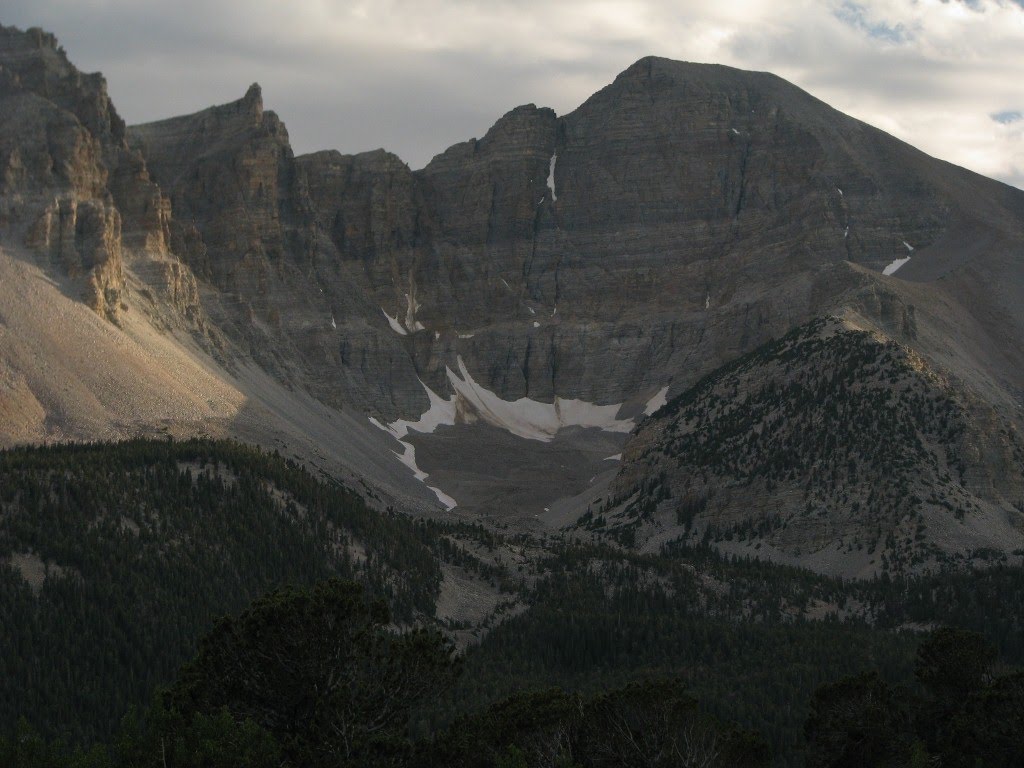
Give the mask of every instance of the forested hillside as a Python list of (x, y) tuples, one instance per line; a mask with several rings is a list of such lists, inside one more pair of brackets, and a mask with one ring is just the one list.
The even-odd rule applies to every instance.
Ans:
[[(1021, 554), (1021, 501), (1017, 480), (1024, 465), (1024, 443), (1012, 421), (998, 417), (911, 348), (848, 318), (823, 316), (728, 363), (670, 401), (642, 425), (624, 452), (624, 464), (609, 499), (581, 522), (589, 529), (640, 546), (647, 538), (704, 540), (726, 551), (803, 565), (822, 572), (858, 577), (960, 567), (995, 557), (1017, 559)], [(978, 447), (990, 439), (994, 448), (986, 452)]]
[(404, 517), (370, 510), (359, 496), (333, 482), (315, 478), (295, 464), (236, 443), (192, 440), (185, 442), (129, 442), (113, 445), (24, 448), (0, 453), (0, 691), (0, 721), (10, 726), (19, 715), (28, 715), (43, 732), (79, 738), (108, 734), (131, 705), (145, 703), (155, 686), (167, 682), (217, 616), (238, 610), (271, 588), (284, 584), (311, 584), (329, 577), (355, 578), (389, 603), (397, 620), (405, 624), (422, 615), (432, 616), (441, 579), (436, 534)]
[(759, 733), (768, 741), (780, 765), (802, 765), (803, 728), (813, 690), (827, 681), (872, 668), (894, 684), (912, 682), (913, 651), (923, 632), (943, 624), (981, 632), (1009, 664), (1024, 666), (1024, 640), (1019, 629), (1024, 618), (1024, 575), (1018, 567), (993, 566), (965, 573), (853, 581), (822, 576), (801, 569), (721, 556), (707, 544), (690, 548), (677, 545), (658, 555), (638, 556), (603, 547), (581, 546), (563, 548), (544, 560), (541, 577), (530, 592), (530, 610), (500, 625), (466, 655), (466, 672), (460, 680), (454, 706), (490, 702), (509, 692), (557, 684), (573, 690), (597, 691), (636, 680), (680, 675), (706, 711)]
[(710, 543), (672, 544), (658, 554), (640, 555), (621, 547), (452, 524), (429, 523), (370, 509), (359, 496), (282, 458), (229, 442), (134, 441), (123, 444), (26, 448), (0, 453), (0, 612), (0, 731), (11, 733), (19, 716), (45, 736), (83, 745), (111, 736), (126, 712), (149, 703), (156, 688), (170, 683), (219, 615), (235, 612), (281, 585), (312, 585), (336, 578), (352, 579), (388, 607), (394, 627), (427, 627), (444, 632), (465, 647), (458, 682), (410, 711), (409, 733), (426, 739), (465, 716), (476, 716), (503, 698), (557, 685), (587, 697), (641, 681), (680, 680), (707, 714), (760, 734), (780, 765), (801, 765), (811, 698), (818, 685), (872, 668), (893, 684), (912, 682), (913, 650), (923, 632), (941, 623), (981, 631), (1009, 664), (1024, 664), (1024, 580), (1018, 567), (989, 562), (983, 570), (849, 582), (790, 567), (722, 555)]
[(759, 735), (702, 711), (686, 678), (648, 673), (592, 694), (544, 685), (518, 692), (425, 733), (415, 728), (416, 715), (433, 710), (465, 669), (440, 631), (427, 628), (395, 630), (383, 602), (370, 600), (358, 583), (330, 578), (310, 588), (282, 588), (261, 597), (239, 615), (221, 618), (200, 643), (197, 655), (183, 666), (173, 684), (155, 697), (147, 711), (126, 716), (114, 740), (84, 748), (44, 740), (23, 720), (10, 738), (0, 735), (0, 763), (11, 768), (512, 768), (766, 768), (771, 764), (803, 764), (811, 768), (953, 766), (1017, 767), (1024, 750), (1024, 675), (999, 665), (997, 651), (978, 633), (944, 627), (919, 638), (906, 684), (892, 684), (882, 670), (871, 668), (820, 684), (802, 707), (803, 742), (772, 750)]

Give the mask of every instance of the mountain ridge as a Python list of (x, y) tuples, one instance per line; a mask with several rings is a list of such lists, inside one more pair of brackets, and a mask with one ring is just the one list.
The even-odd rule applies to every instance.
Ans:
[[(629, 438), (586, 417), (560, 422), (552, 476), (538, 476), (538, 446), (506, 426), (563, 402), (579, 402), (578, 414), (614, 408), (614, 423), (639, 422), (652, 398), (677, 395), (717, 368), (819, 316), (852, 311), (868, 325), (915, 350), (1014, 424), (1020, 422), (1024, 365), (1024, 283), (1015, 254), (1024, 242), (1024, 193), (932, 158), (834, 109), (774, 75), (645, 57), (566, 116), (529, 104), (508, 111), (482, 138), (456, 144), (416, 171), (384, 149), (347, 156), (332, 150), (294, 156), (283, 121), (265, 107), (257, 83), (240, 100), (122, 130), (100, 77), (79, 74), (45, 33), (3, 30), (3, 98), (31, 103), (48, 120), (73, 120), (64, 177), (23, 174), (14, 147), (34, 147), (41, 168), (53, 158), (38, 123), (0, 125), (5, 249), (79, 296), (133, 340), (179, 359), (191, 405), (174, 416), (147, 410), (148, 383), (132, 390), (115, 426), (102, 399), (92, 422), (111, 435), (167, 429), (176, 434), (234, 434), (270, 447), (283, 445), (328, 472), (363, 478), (386, 496), (425, 513), (442, 495), (457, 504), (454, 514), (543, 529), (597, 497), (615, 473), (601, 456), (617, 456)], [(10, 336), (0, 353), (13, 386), (4, 410), (25, 413), (4, 441), (89, 434), (80, 426), (62, 430), (60, 391), (37, 397), (46, 385)], [(224, 398), (217, 407), (202, 403), (203, 375), (220, 381)], [(500, 458), (485, 466), (474, 460), (500, 447)], [(443, 401), (452, 414), (427, 418)], [(93, 407), (80, 398), (68, 417)]]

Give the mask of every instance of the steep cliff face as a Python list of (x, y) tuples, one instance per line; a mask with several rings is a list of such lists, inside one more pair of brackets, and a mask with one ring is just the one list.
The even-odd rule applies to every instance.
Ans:
[(83, 300), (101, 316), (115, 321), (120, 311), (122, 295), (125, 285), (121, 244), (121, 217), (116, 208), (101, 201), (78, 199), (74, 194), (57, 199), (45, 208), (33, 224), (26, 242), (73, 280), (83, 284)]
[(314, 277), (320, 293), (330, 304), (332, 333), (326, 347), (329, 352), (330, 368), (315, 360), (311, 368), (320, 378), (325, 395), (395, 418), (427, 407), (416, 369), (428, 370), (437, 337), (422, 333), (424, 312), (438, 337), (448, 336), (437, 306), (425, 307), (419, 299), (419, 285), (434, 265), (430, 213), (410, 168), (397, 157), (382, 150), (352, 156), (328, 150), (296, 159), (302, 185), (308, 191), (318, 245), (318, 255)]
[[(253, 85), (241, 100), (190, 115), (130, 128), (130, 143), (145, 156), (153, 177), (168, 194), (174, 214), (171, 223), (172, 244), (207, 285), (203, 306), (215, 322), (267, 371), (331, 404), (380, 402), (382, 408), (396, 412), (390, 391), (409, 391), (416, 386), (412, 366), (406, 363), (403, 385), (393, 387), (391, 371), (409, 359), (393, 339), (366, 288), (372, 281), (391, 282), (375, 274), (386, 270), (390, 255), (382, 235), (402, 228), (400, 186), (385, 183), (394, 173), (373, 158), (345, 158), (340, 167), (331, 152), (295, 161), (285, 127), (273, 112), (264, 111), (259, 85)], [(309, 195), (311, 184), (318, 190), (319, 201)], [(339, 257), (338, 242), (343, 246), (345, 258)], [(371, 249), (375, 259), (365, 259)]]
[[(264, 120), (252, 92), (239, 103), (132, 131), (159, 179), (174, 189), (175, 211), (194, 220), (205, 244), (203, 262), (192, 262), (247, 302), (262, 297), (264, 317), (284, 313), (266, 285), (271, 270), (256, 254), (280, 259), (329, 294), (339, 284), (363, 298), (330, 310), (381, 332), (347, 340), (326, 364), (365, 359), (385, 349), (409, 360), (388, 388), (395, 400), (352, 390), (347, 395), (390, 417), (425, 405), (415, 379), (446, 389), (444, 369), (461, 354), (479, 381), (504, 398), (574, 396), (598, 402), (619, 402), (656, 391), (688, 368), (687, 381), (826, 309), (847, 291), (870, 282), (851, 262), (877, 272), (944, 237), (952, 224), (949, 211), (971, 220), (1006, 209), (1000, 185), (950, 170), (882, 133), (840, 114), (772, 75), (645, 58), (566, 118), (528, 105), (506, 114), (483, 139), (457, 144), (417, 173), (384, 152), (348, 158), (329, 151), (293, 160), (276, 118)], [(202, 181), (207, 174), (234, 180), (237, 167), (244, 195)], [(322, 354), (307, 350), (306, 368), (320, 372)], [(245, 285), (228, 277), (248, 257)], [(237, 226), (242, 208), (250, 219)], [(244, 161), (247, 151), (264, 159)]]
[(88, 305), (103, 316), (116, 321), (123, 307), (126, 289), (125, 248), (138, 252), (139, 258), (168, 260), (170, 209), (167, 201), (150, 179), (143, 157), (127, 147), (125, 125), (110, 102), (102, 75), (80, 73), (69, 61), (53, 35), (34, 29), (27, 32), (0, 26), (0, 100), (3, 104), (4, 123), (0, 132), (0, 164), (4, 168), (0, 198), (0, 214), (5, 238), (16, 244), (27, 243), (50, 265), (69, 277)]
[(311, 242), (308, 231), (308, 202), (298, 185), (286, 129), (273, 112), (264, 112), (260, 87), (254, 84), (241, 100), (192, 115), (131, 128), (131, 143), (145, 156), (150, 173), (170, 199), (176, 228), (196, 228), (202, 233), (205, 249), (186, 253), (193, 270), (223, 291), (256, 295), (273, 264), (287, 258), (297, 266), (310, 267)]
[(912, 179), (904, 181), (883, 167), (858, 167), (857, 154), (873, 157), (880, 149), (895, 154), (912, 155), (911, 149), (839, 113), (775, 76), (718, 66), (694, 65), (651, 58), (638, 62), (566, 119), (565, 177), (562, 209), (566, 227), (621, 238), (615, 245), (622, 252), (676, 251), (667, 261), (695, 263), (741, 252), (759, 253), (758, 267), (771, 269), (782, 258), (790, 270), (848, 259), (881, 268), (895, 255), (903, 255), (902, 239), (926, 245), (940, 228), (943, 217), (934, 193), (922, 179), (914, 179), (906, 156), (900, 161)]
[(485, 329), (461, 349), (480, 381), (505, 397), (573, 395), (600, 402), (621, 402), (640, 392), (652, 392), (680, 376), (688, 381), (822, 311), (848, 291), (871, 282), (864, 272), (848, 268), (852, 262), (879, 273), (895, 260), (926, 248), (949, 228), (949, 210), (974, 219), (1007, 209), (1000, 185), (955, 173), (886, 135), (842, 115), (772, 75), (645, 58), (564, 119), (529, 107), (509, 113), (483, 140), (454, 146), (419, 173), (437, 230), (434, 239), (441, 269), (431, 282), (437, 301), (421, 286), (419, 303), (441, 305), (456, 323)]
[[(890, 153), (913, 150), (835, 112), (773, 76), (651, 59), (641, 61), (565, 119), (529, 105), (504, 115), (485, 137), (454, 146), (417, 173), (384, 151), (353, 157), (330, 151), (293, 159), (284, 128), (273, 114), (264, 112), (257, 86), (240, 101), (184, 117), (131, 128), (131, 143), (145, 155), (155, 178), (171, 194), (176, 241), (192, 267), (230, 297), (220, 317), (255, 350), (288, 341), (294, 360), (268, 355), (264, 364), (319, 383), (339, 382), (336, 396), (393, 419), (427, 407), (418, 379), (439, 390), (448, 389), (445, 370), (461, 355), (480, 383), (506, 399), (572, 396), (603, 403), (647, 398), (691, 367), (699, 374), (826, 308), (835, 296), (865, 281), (846, 267), (851, 260), (880, 270), (912, 247), (924, 247), (942, 231), (945, 204), (926, 177), (900, 182), (888, 163), (864, 169), (855, 152), (874, 142)], [(385, 377), (383, 388), (365, 387), (366, 377)], [(338, 340), (326, 330), (345, 330)]]

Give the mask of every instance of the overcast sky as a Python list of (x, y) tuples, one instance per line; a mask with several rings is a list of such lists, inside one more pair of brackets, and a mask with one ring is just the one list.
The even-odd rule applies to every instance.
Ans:
[(1024, 188), (1024, 0), (737, 0), (731, 3), (684, 0), (296, 0), (2, 0), (0, 24), (43, 27), (55, 33), (78, 68), (105, 73), (115, 105), (129, 123), (162, 118), (237, 99), (254, 80), (263, 85), (264, 103), (285, 121), (297, 153), (332, 147), (350, 153), (385, 146), (417, 169), (453, 142), (481, 136), (496, 119), (516, 105), (532, 102), (566, 114), (637, 59), (649, 54), (775, 72), (843, 111), (875, 125), (939, 157)]

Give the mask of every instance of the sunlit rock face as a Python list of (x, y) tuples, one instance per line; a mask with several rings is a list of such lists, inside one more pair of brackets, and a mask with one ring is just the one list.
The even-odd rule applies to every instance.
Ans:
[(45, 265), (71, 280), (84, 301), (99, 314), (116, 322), (123, 307), (126, 289), (125, 260), (146, 263), (140, 271), (155, 278), (153, 289), (181, 310), (198, 319), (197, 290), (191, 276), (180, 271), (170, 249), (170, 203), (150, 178), (143, 155), (127, 145), (125, 125), (110, 100), (103, 75), (81, 73), (69, 61), (53, 35), (36, 29), (26, 31), (0, 26), (0, 97), (5, 121), (0, 136), (0, 235), (7, 244), (31, 246)]

